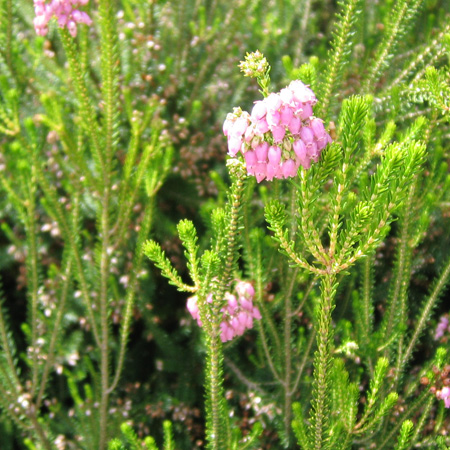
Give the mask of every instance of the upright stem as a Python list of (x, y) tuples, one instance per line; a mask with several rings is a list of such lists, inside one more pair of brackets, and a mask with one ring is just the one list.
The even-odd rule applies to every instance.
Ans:
[(332, 273), (328, 273), (322, 277), (321, 296), (317, 316), (317, 350), (315, 355), (314, 384), (313, 403), (313, 434), (314, 450), (322, 450), (327, 439), (327, 432), (326, 428), (329, 415), (329, 377), (331, 361), (332, 346), (331, 314), (334, 307), (335, 283), (336, 275)]
[(110, 261), (108, 253), (109, 243), (109, 219), (108, 215), (109, 203), (109, 183), (105, 183), (105, 188), (103, 198), (103, 207), (101, 221), (101, 225), (102, 245), (100, 267), (100, 298), (101, 332), (101, 389), (100, 412), (100, 431), (99, 450), (103, 450), (106, 446), (107, 438), (107, 413), (109, 397), (109, 335), (108, 312), (108, 287), (109, 269)]
[(220, 339), (220, 323), (217, 321), (213, 324), (212, 335), (209, 340), (208, 353), (209, 364), (207, 378), (208, 376), (208, 383), (210, 387), (209, 391), (210, 399), (209, 399), (211, 411), (210, 410), (209, 427), (210, 427), (209, 434), (210, 440), (208, 448), (212, 450), (221, 450), (221, 446), (223, 442), (222, 435), (221, 419), (222, 413), (220, 405), (223, 401), (223, 394), (222, 377), (223, 373), (222, 366), (222, 347)]
[(241, 205), (244, 182), (243, 184), (244, 173), (238, 170), (235, 175), (236, 177), (231, 190), (231, 194), (230, 223), (228, 228), (226, 254), (223, 268), (213, 299), (211, 325), (209, 330), (208, 343), (207, 390), (209, 397), (207, 400), (208, 405), (207, 412), (207, 427), (208, 449), (215, 450), (221, 450), (226, 447), (226, 440), (222, 425), (227, 426), (226, 419), (223, 415), (225, 405), (225, 401), (223, 393), (223, 371), (222, 366), (223, 362), (222, 349), (222, 345), (220, 337), (220, 322), (222, 302), (231, 277), (233, 266), (236, 258), (239, 216), (239, 210)]

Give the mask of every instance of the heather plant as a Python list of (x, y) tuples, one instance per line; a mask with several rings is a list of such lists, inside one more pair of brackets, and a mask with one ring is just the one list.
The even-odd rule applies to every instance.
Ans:
[(375, 448), (379, 449), (448, 448), (450, 423), (449, 307), (445, 295), (450, 273), (448, 222), (449, 62), (449, 4), (434, 0), (338, 1), (173, 1), (0, 0), (0, 266), (3, 288), (0, 312), (0, 448), (113, 450), (194, 448), (225, 449), (278, 448), (327, 449)]

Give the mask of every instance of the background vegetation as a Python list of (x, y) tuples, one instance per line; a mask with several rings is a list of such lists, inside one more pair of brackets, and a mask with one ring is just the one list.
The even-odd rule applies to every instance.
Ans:
[[(450, 311), (446, 287), (450, 275), (449, 192), (450, 4), (445, 0), (290, 0), (286, 1), (224, 0), (207, 1), (99, 0), (84, 7), (94, 21), (92, 27), (80, 26), (75, 40), (53, 20), (47, 36), (37, 36), (33, 26), (34, 12), (32, 0), (0, 0), (0, 270), (2, 287), (0, 325), (0, 449), (75, 449), (136, 448), (166, 448), (329, 448), (448, 448), (450, 414), (435, 394), (449, 383), (449, 329), (436, 340), (436, 323)], [(250, 111), (254, 101), (261, 98), (256, 81), (242, 77), (237, 66), (247, 53), (259, 49), (271, 63), (271, 91), (277, 91), (296, 78), (312, 86), (319, 100), (314, 113), (323, 119), (335, 143), (305, 179), (257, 184), (252, 177), (243, 181), (237, 208), (232, 209), (240, 174), (228, 174), (222, 122), (235, 105)], [(208, 400), (205, 407), (205, 362), (211, 343), (186, 310), (187, 293), (179, 292), (144, 255), (143, 243), (151, 237), (187, 286), (196, 260), (188, 249), (194, 232), (176, 225), (185, 218), (195, 224), (199, 254), (218, 242), (219, 270), (228, 258), (224, 237), (235, 214), (238, 232), (229, 275), (253, 282), (263, 318), (254, 329), (223, 347), (222, 426), (233, 430), (225, 444), (208, 435)], [(330, 242), (341, 244), (335, 276), (324, 281)], [(296, 265), (283, 242), (283, 229), (307, 265)], [(325, 367), (323, 394), (318, 393), (318, 367)], [(329, 292), (329, 316), (323, 316), (325, 293)], [(163, 261), (156, 250), (152, 259)]]

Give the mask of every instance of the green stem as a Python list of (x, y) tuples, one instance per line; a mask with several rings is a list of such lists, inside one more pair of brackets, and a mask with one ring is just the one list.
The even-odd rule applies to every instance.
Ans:
[(61, 299), (59, 303), (51, 335), (49, 347), (45, 364), (42, 375), (42, 378), (36, 400), (36, 410), (39, 410), (42, 402), (51, 367), (54, 362), (54, 351), (59, 334), (61, 321), (62, 321), (65, 311), (65, 306), (68, 296), (69, 288), (71, 284), (72, 270), (72, 256), (70, 256), (64, 271), (63, 280), (63, 286), (61, 294)]
[(35, 203), (33, 183), (26, 182), (27, 198), (26, 203), (26, 217), (27, 241), (29, 246), (27, 254), (27, 275), (31, 300), (31, 330), (32, 364), (31, 394), (33, 397), (38, 384), (39, 365), (37, 348), (38, 330), (39, 321), (37, 312), (38, 308), (38, 292), (39, 288), (38, 263), (37, 240), (35, 217)]
[(101, 238), (100, 277), (100, 314), (101, 336), (101, 343), (100, 347), (101, 353), (101, 383), (100, 418), (100, 431), (99, 450), (106, 448), (107, 440), (107, 428), (109, 393), (109, 332), (108, 309), (108, 282), (110, 266), (109, 245), (110, 245), (109, 214), (110, 191), (109, 180), (105, 183), (102, 203), (101, 226)]
[(120, 347), (118, 361), (115, 375), (110, 387), (108, 389), (110, 393), (116, 388), (123, 368), (125, 357), (126, 346), (128, 338), (132, 316), (135, 297), (138, 285), (138, 275), (141, 269), (144, 254), (142, 251), (142, 246), (150, 231), (153, 220), (154, 204), (154, 197), (151, 197), (148, 204), (144, 215), (144, 219), (141, 225), (141, 230), (138, 236), (133, 264), (133, 270), (131, 274), (124, 310), (122, 325), (120, 336)]
[(101, 32), (101, 50), (102, 96), (104, 103), (103, 133), (105, 138), (104, 149), (104, 158), (107, 170), (109, 169), (115, 152), (115, 130), (117, 126), (116, 120), (117, 116), (118, 86), (118, 81), (117, 77), (119, 61), (116, 54), (117, 42), (114, 9), (112, 0), (100, 0), (99, 5)]
[(332, 359), (332, 339), (331, 318), (334, 305), (335, 285), (335, 274), (329, 273), (322, 277), (322, 284), (321, 288), (322, 292), (319, 305), (318, 316), (317, 339), (317, 350), (315, 355), (314, 370), (314, 389), (312, 405), (314, 413), (313, 414), (312, 429), (314, 445), (314, 450), (320, 450), (325, 448), (327, 437), (327, 423), (329, 419), (330, 409), (329, 401), (330, 397), (329, 387), (330, 379), (330, 367)]
[(291, 344), (292, 336), (292, 306), (291, 299), (297, 276), (299, 269), (297, 266), (294, 270), (291, 270), (291, 279), (288, 288), (285, 293), (284, 324), (284, 349), (285, 361), (284, 394), (284, 430), (287, 441), (290, 442), (292, 414), (292, 393), (291, 388), (292, 366)]
[(220, 337), (220, 323), (222, 302), (227, 288), (229, 284), (237, 252), (237, 241), (238, 235), (237, 231), (240, 217), (239, 212), (242, 200), (243, 187), (244, 187), (243, 179), (245, 175), (238, 170), (231, 191), (230, 223), (228, 228), (227, 251), (225, 258), (223, 271), (217, 284), (217, 288), (213, 294), (212, 316), (208, 339), (207, 391), (209, 395), (207, 402), (209, 406), (207, 413), (207, 427), (208, 449), (215, 450), (222, 450), (224, 447), (224, 442), (228, 440), (224, 434), (222, 423), (226, 426), (227, 419), (224, 415), (225, 405), (225, 401), (223, 389), (223, 366), (222, 345)]

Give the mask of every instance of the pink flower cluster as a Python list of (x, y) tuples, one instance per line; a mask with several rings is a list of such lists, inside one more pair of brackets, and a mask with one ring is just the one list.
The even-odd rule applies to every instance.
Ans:
[(449, 320), (448, 316), (444, 315), (440, 318), (440, 320), (436, 328), (435, 333), (434, 340), (438, 340), (442, 338), (446, 332), (450, 332), (450, 327)]
[(238, 108), (228, 114), (223, 126), (223, 131), (228, 140), (228, 155), (235, 157), (240, 151), (245, 159), (248, 174), (256, 177), (258, 183), (265, 179), (270, 181), (274, 178), (286, 178), (296, 176), (300, 166), (309, 169), (312, 161), (317, 162), (323, 149), (332, 141), (330, 136), (326, 131), (321, 119), (313, 117), (313, 108), (317, 100), (312, 90), (299, 80), (295, 80), (278, 93), (272, 93), (262, 101), (256, 101), (251, 114)]
[[(236, 336), (241, 336), (245, 330), (253, 328), (253, 319), (261, 319), (261, 315), (259, 309), (253, 305), (253, 299), (255, 292), (253, 287), (249, 282), (239, 281), (235, 288), (237, 296), (227, 292), (225, 296), (227, 304), (221, 309), (222, 315), (222, 321), (220, 325), (221, 331), (221, 339), (223, 343), (233, 339)], [(187, 299), (187, 308), (194, 319), (196, 319), (199, 326), (202, 326), (199, 311), (197, 295)], [(207, 303), (212, 303), (212, 293), (207, 298)]]
[(35, 15), (34, 24), (37, 35), (43, 36), (47, 34), (49, 21), (55, 16), (58, 22), (60, 28), (66, 27), (72, 36), (75, 37), (77, 33), (77, 24), (83, 23), (81, 24), (91, 25), (92, 21), (87, 13), (74, 8), (85, 5), (87, 4), (89, 0), (53, 0), (46, 5), (45, 0), (34, 0)]
[(436, 397), (439, 399), (443, 400), (446, 408), (450, 408), (450, 387), (446, 386), (436, 392)]

